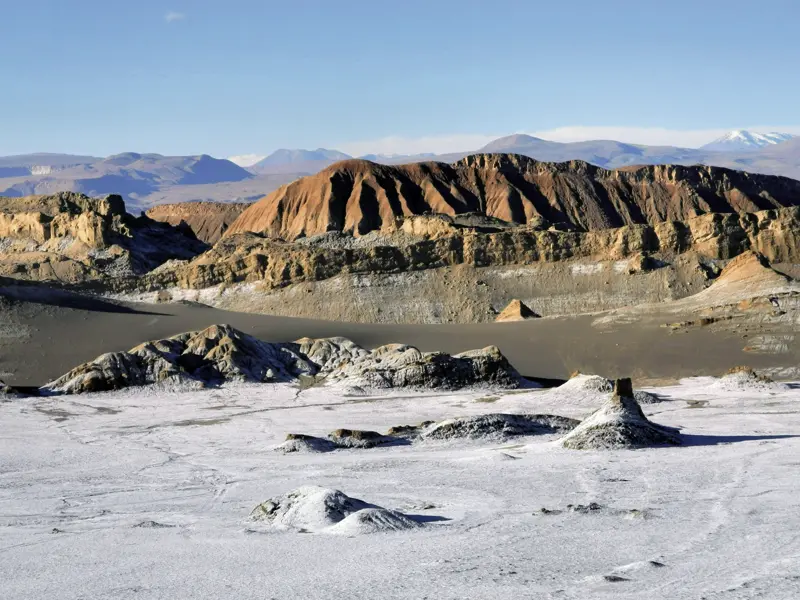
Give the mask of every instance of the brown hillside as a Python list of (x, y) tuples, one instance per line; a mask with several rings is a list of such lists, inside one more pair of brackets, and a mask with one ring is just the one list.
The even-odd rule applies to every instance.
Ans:
[(183, 202), (185, 203), (167, 204), (159, 205), (149, 209), (146, 214), (153, 220), (164, 222), (176, 226), (184, 221), (191, 229), (197, 238), (209, 244), (215, 243), (235, 220), (250, 205), (243, 203), (202, 202)]
[(362, 160), (350, 160), (337, 163), (316, 174), (284, 186), (246, 209), (225, 235), (249, 231), (289, 240), (336, 230), (360, 235), (375, 230), (394, 230), (397, 226), (396, 218), (429, 212), (452, 215), (473, 212), (521, 224), (560, 223), (587, 230), (688, 219), (706, 213), (748, 212), (800, 204), (800, 182), (786, 178), (753, 174), (707, 166), (647, 166), (608, 170), (579, 161), (548, 163), (513, 154), (477, 154), (451, 164), (431, 162), (394, 166), (380, 165)]

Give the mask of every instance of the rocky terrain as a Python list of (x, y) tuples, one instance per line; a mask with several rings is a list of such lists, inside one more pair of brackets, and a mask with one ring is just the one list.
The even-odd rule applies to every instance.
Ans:
[(671, 165), (630, 167), (610, 171), (579, 161), (546, 164), (521, 155), (505, 154), (474, 154), (451, 164), (431, 162), (389, 166), (358, 160), (339, 162), (310, 177), (285, 185), (246, 210), (231, 226), (227, 235), (249, 231), (288, 240), (335, 231), (362, 235), (376, 230), (395, 231), (397, 218), (426, 213), (454, 215), (475, 212), (516, 224), (551, 225), (589, 231), (632, 225), (684, 220), (706, 213), (751, 212), (800, 204), (800, 182), (780, 177), (757, 175), (706, 166), (687, 167)]
[(223, 234), (249, 204), (243, 203), (199, 202), (183, 202), (175, 204), (162, 204), (149, 209), (146, 213), (148, 217), (154, 220), (168, 223), (176, 227), (183, 223), (190, 228), (197, 238), (207, 244), (215, 244)]
[(42, 392), (72, 394), (154, 384), (215, 385), (233, 381), (265, 383), (338, 383), (361, 388), (456, 388), (478, 384), (517, 387), (523, 380), (495, 346), (450, 356), (439, 352), (424, 353), (413, 347), (397, 344), (384, 345), (368, 352), (345, 338), (315, 339), (304, 338), (294, 343), (267, 343), (225, 325), (216, 325), (199, 332), (190, 332), (166, 339), (148, 342), (127, 351), (104, 354), (93, 361), (79, 366), (42, 388)]
[(207, 248), (185, 227), (173, 227), (142, 216), (137, 218), (127, 213), (121, 197), (113, 195), (102, 198), (90, 198), (81, 194), (65, 192), (49, 196), (31, 196), (20, 198), (0, 198), (0, 274), (18, 279), (71, 284), (110, 278), (137, 276), (150, 271), (170, 259), (190, 259)]

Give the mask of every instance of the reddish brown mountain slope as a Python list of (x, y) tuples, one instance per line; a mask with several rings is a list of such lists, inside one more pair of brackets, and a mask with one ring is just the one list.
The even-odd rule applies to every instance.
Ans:
[(395, 230), (397, 217), (433, 212), (451, 215), (478, 211), (492, 217), (523, 224), (545, 221), (572, 225), (585, 230), (686, 219), (709, 212), (724, 213), (753, 211), (800, 204), (800, 182), (786, 178), (752, 174), (708, 166), (646, 166), (607, 170), (579, 161), (546, 164), (520, 155), (484, 154), (469, 156), (453, 164), (431, 162), (394, 166), (380, 165), (359, 159), (336, 163), (317, 174), (286, 185), (249, 207), (231, 226), (225, 235), (248, 231), (289, 239), (338, 230), (362, 235), (372, 230)]
[(203, 202), (184, 202), (186, 203), (167, 204), (159, 205), (149, 209), (146, 214), (154, 220), (168, 223), (177, 226), (183, 221), (191, 228), (197, 238), (204, 242), (211, 244), (215, 243), (235, 220), (249, 205), (242, 203)]

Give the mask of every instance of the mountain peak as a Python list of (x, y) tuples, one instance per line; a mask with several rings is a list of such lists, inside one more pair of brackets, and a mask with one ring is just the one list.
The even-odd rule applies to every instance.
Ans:
[(734, 130), (701, 147), (702, 150), (721, 151), (737, 152), (758, 150), (764, 147), (775, 145), (791, 139), (796, 136), (791, 134), (776, 132), (761, 133), (744, 130)]
[(501, 152), (522, 147), (525, 147), (542, 144), (550, 144), (546, 140), (525, 134), (515, 134), (499, 138), (485, 145), (480, 150), (484, 152)]

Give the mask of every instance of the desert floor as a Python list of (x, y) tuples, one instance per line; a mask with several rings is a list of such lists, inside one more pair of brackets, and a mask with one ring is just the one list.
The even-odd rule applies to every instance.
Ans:
[[(283, 454), (273, 450), (289, 431), (323, 435), (339, 426), (383, 430), (393, 425), (489, 412), (528, 412), (583, 417), (600, 401), (592, 396), (542, 390), (350, 396), (334, 389), (265, 385), (234, 386), (193, 392), (144, 389), (69, 397), (17, 399), (0, 403), (0, 574), (4, 599), (292, 598), (602, 598), (785, 599), (800, 597), (800, 386), (727, 387), (712, 378), (697, 378), (653, 390), (666, 400), (644, 408), (654, 421), (683, 428), (685, 446), (639, 450), (577, 451), (562, 449), (553, 436), (448, 441), (316, 454)], [(349, 536), (264, 529), (247, 519), (255, 504), (303, 485), (321, 485), (408, 514), (424, 524), (419, 529)], [(588, 512), (568, 510), (567, 506), (599, 504)]]

